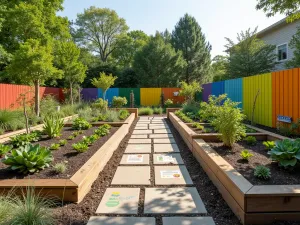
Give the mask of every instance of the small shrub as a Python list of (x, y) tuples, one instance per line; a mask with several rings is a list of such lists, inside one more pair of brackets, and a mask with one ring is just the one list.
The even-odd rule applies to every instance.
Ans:
[(144, 115), (153, 115), (153, 113), (154, 113), (152, 108), (148, 107), (141, 107), (143, 108), (139, 108), (138, 111), (139, 116)]
[(164, 103), (164, 105), (168, 108), (172, 106), (174, 104), (172, 99), (167, 99)]
[(67, 167), (66, 163), (62, 162), (61, 163), (57, 163), (54, 165), (54, 169), (57, 174), (60, 174), (65, 173), (66, 169), (67, 171)]
[(79, 142), (77, 143), (72, 145), (73, 149), (80, 153), (83, 153), (87, 151), (88, 149), (88, 144), (83, 142)]
[(92, 121), (93, 117), (94, 118), (93, 114), (94, 114), (93, 110), (89, 107), (85, 107), (83, 108), (78, 110), (78, 118), (81, 118), (87, 121)]
[(105, 124), (101, 126), (94, 131), (94, 135), (95, 134), (101, 137), (106, 136), (110, 131), (108, 130), (112, 127), (110, 125), (106, 124)]
[(77, 137), (79, 134), (80, 136), (79, 131), (74, 131), (73, 133), (72, 131), (72, 136)]
[(119, 116), (119, 112), (112, 110), (107, 110), (106, 114), (107, 118), (106, 121), (109, 122), (116, 122), (120, 121)]
[(200, 120), (200, 116), (199, 112), (200, 108), (200, 104), (195, 102), (190, 102), (192, 103), (184, 103), (182, 107), (182, 112), (190, 118), (194, 120)]
[(58, 150), (60, 148), (60, 144), (58, 143), (54, 143), (50, 145), (50, 150)]
[(240, 155), (241, 156), (243, 160), (248, 161), (249, 161), (249, 159), (254, 155), (247, 150), (243, 150)]
[(118, 108), (122, 108), (121, 107), (126, 105), (128, 103), (126, 97), (120, 97), (114, 96), (112, 102), (112, 107)]
[(160, 115), (163, 114), (163, 109), (160, 107), (157, 108), (156, 106), (153, 110), (153, 113), (156, 114)]
[(182, 121), (188, 123), (192, 123), (193, 121), (193, 120), (184, 114), (181, 110), (177, 110), (175, 113), (175, 115), (179, 117)]
[(197, 92), (201, 92), (202, 88), (199, 82), (194, 81), (189, 84), (183, 81), (181, 83), (180, 81), (181, 89), (179, 92), (179, 95), (182, 96), (184, 96), (187, 102), (193, 102), (196, 94)]
[(71, 140), (75, 139), (76, 138), (72, 135), (71, 135), (66, 139)]
[(61, 113), (64, 117), (68, 116), (72, 116), (72, 115), (76, 114), (76, 106), (74, 105), (69, 104), (61, 106), (60, 113), (61, 111)]
[(61, 132), (64, 126), (64, 120), (59, 118), (59, 117), (50, 116), (46, 116), (44, 120), (43, 134), (44, 132), (49, 138), (53, 138), (57, 137), (61, 135)]
[(271, 177), (271, 173), (269, 168), (268, 168), (264, 166), (261, 165), (257, 166), (254, 170), (254, 176), (260, 179), (262, 179), (266, 180), (270, 178)]
[(91, 145), (100, 138), (99, 137), (97, 134), (95, 134), (87, 137), (83, 137), (82, 142), (88, 144), (86, 145)]
[(255, 146), (257, 143), (257, 139), (253, 136), (248, 136), (243, 140), (245, 140), (247, 145), (251, 146)]
[(267, 150), (271, 150), (272, 149), (276, 146), (276, 143), (273, 141), (264, 141), (263, 144), (266, 148)]
[(47, 116), (55, 114), (57, 111), (56, 107), (59, 106), (59, 103), (54, 96), (48, 95), (47, 95), (41, 99), (40, 106), (40, 112), (42, 117), (47, 117)]
[(103, 98), (101, 98), (97, 99), (92, 105), (91, 104), (92, 108), (100, 109), (102, 111), (106, 111), (108, 106), (108, 102), (107, 101), (102, 99)]
[(119, 113), (119, 119), (124, 120), (131, 114), (127, 111), (129, 110), (120, 110)]
[[(213, 121), (216, 117), (216, 112), (217, 112), (219, 107), (222, 107), (223, 103), (227, 97), (226, 93), (222, 95), (220, 95), (217, 97), (213, 95), (210, 96), (208, 100), (208, 104), (207, 102), (201, 102), (200, 104), (200, 108), (199, 115), (202, 121)], [(237, 107), (239, 103), (234, 103), (236, 104), (231, 103), (233, 104), (232, 107)]]
[(204, 130), (204, 126), (199, 123), (195, 122), (192, 124), (192, 127), (197, 129)]
[(6, 154), (12, 150), (12, 146), (10, 145), (5, 145), (0, 143), (0, 157), (1, 157)]
[(99, 114), (97, 118), (99, 122), (100, 121), (106, 121), (108, 117), (106, 114)]
[(60, 146), (65, 146), (67, 144), (67, 140), (63, 139), (64, 140), (60, 140), (59, 143)]
[(6, 155), (3, 161), (2, 161), (5, 165), (9, 165), (12, 170), (16, 170), (24, 174), (39, 172), (37, 171), (42, 170), (45, 168), (49, 167), (51, 162), (53, 161), (52, 153), (48, 148), (37, 145), (28, 144), (16, 150), (12, 150), (10, 156)]
[(92, 127), (92, 126), (89, 122), (82, 118), (76, 118), (73, 123), (72, 126), (73, 129), (78, 130), (86, 130)]
[(32, 142), (38, 142), (41, 137), (41, 132), (37, 131), (34, 131), (28, 134), (23, 134), (17, 135), (13, 137), (10, 138), (10, 143), (15, 147), (19, 147), (24, 146), (31, 143)]

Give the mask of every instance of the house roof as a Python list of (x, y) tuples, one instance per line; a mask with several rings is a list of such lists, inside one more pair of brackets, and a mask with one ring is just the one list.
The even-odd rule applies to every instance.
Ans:
[(262, 30), (257, 33), (257, 37), (259, 38), (272, 31), (280, 28), (286, 25), (287, 25), (286, 19), (288, 18), (285, 18), (281, 20)]

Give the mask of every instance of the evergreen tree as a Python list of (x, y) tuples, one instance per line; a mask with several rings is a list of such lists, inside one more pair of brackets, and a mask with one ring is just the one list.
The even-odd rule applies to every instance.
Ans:
[(290, 47), (294, 50), (294, 54), (293, 58), (286, 63), (286, 67), (289, 68), (295, 68), (300, 67), (300, 28), (298, 28), (296, 33), (292, 38), (292, 39), (289, 44)]
[(205, 36), (202, 32), (201, 28), (197, 22), (195, 18), (187, 14), (185, 14), (179, 21), (175, 27), (175, 29), (172, 33), (172, 43), (174, 48), (178, 51), (178, 50), (182, 51), (185, 60), (187, 64), (184, 77), (181, 78), (188, 83), (194, 80), (201, 82), (205, 81), (206, 77), (209, 73), (211, 61), (211, 57), (210, 53), (211, 49), (211, 45), (207, 42)]

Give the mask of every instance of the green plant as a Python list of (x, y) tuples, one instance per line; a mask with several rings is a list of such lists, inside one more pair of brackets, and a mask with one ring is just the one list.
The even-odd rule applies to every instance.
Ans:
[(60, 140), (59, 143), (60, 146), (65, 146), (67, 144), (67, 140), (63, 139), (64, 140)]
[(155, 107), (153, 110), (154, 115), (155, 114), (159, 114), (159, 115), (163, 114), (163, 109), (160, 107)]
[(118, 112), (114, 110), (107, 110), (106, 113), (107, 118), (106, 121), (109, 122), (116, 122), (120, 121), (119, 116), (119, 112)]
[(112, 107), (119, 108), (120, 108), (128, 103), (126, 97), (120, 97), (114, 96), (112, 100)]
[(86, 145), (91, 145), (100, 138), (99, 137), (97, 134), (95, 134), (90, 136), (84, 137), (86, 136), (83, 137), (82, 142), (88, 144)]
[(271, 150), (272, 149), (276, 146), (276, 143), (273, 141), (264, 141), (263, 144), (266, 148), (267, 150)]
[(1, 128), (0, 129), (0, 135), (4, 134), (5, 130)]
[(182, 121), (187, 123), (191, 123), (194, 121), (192, 119), (185, 115), (182, 111), (183, 110), (177, 110), (175, 113), (175, 115), (179, 117)]
[(184, 96), (187, 102), (193, 102), (195, 97), (196, 93), (201, 92), (202, 88), (199, 82), (194, 81), (189, 84), (183, 81), (181, 83), (180, 81), (181, 90), (179, 91), (179, 95), (182, 96)]
[(300, 139), (293, 140), (287, 139), (281, 141), (277, 141), (275, 147), (272, 148), (268, 153), (270, 156), (272, 160), (276, 161), (282, 166), (286, 168), (289, 167), (294, 167), (300, 159)]
[(83, 130), (79, 130), (78, 133), (79, 135), (84, 133), (84, 131)]
[(71, 135), (66, 139), (71, 140), (75, 139), (76, 138), (72, 135)]
[(56, 173), (59, 174), (65, 173), (66, 169), (67, 171), (67, 167), (66, 163), (62, 162), (60, 163), (56, 163), (53, 167)]
[(247, 136), (247, 137), (243, 139), (246, 141), (247, 145), (254, 146), (257, 144), (257, 139), (253, 136)]
[(249, 157), (250, 158), (254, 155), (247, 150), (243, 150), (240, 154), (240, 156), (241, 156), (243, 160), (248, 161), (249, 161)]
[(15, 147), (25, 146), (26, 145), (32, 142), (38, 142), (41, 137), (41, 132), (37, 131), (34, 131), (28, 134), (23, 134), (17, 135), (13, 137), (10, 138), (10, 143)]
[(45, 117), (51, 115), (55, 114), (57, 112), (57, 108), (55, 107), (59, 106), (59, 104), (55, 97), (51, 95), (46, 95), (45, 97), (41, 99), (40, 106), (40, 110), (41, 116)]
[(108, 116), (105, 114), (99, 114), (97, 118), (99, 122), (100, 121), (106, 121)]
[(92, 103), (91, 107), (93, 108), (100, 109), (102, 111), (106, 111), (108, 106), (108, 101), (104, 100), (101, 98), (97, 99), (94, 103)]
[(197, 129), (204, 130), (204, 126), (196, 122), (194, 122), (193, 124), (192, 122), (192, 127)]
[(62, 105), (60, 111), (62, 113), (63, 117), (74, 115), (76, 112), (76, 106), (74, 105), (68, 104), (66, 105)]
[(60, 148), (60, 144), (58, 143), (54, 143), (50, 145), (50, 150), (58, 150)]
[(200, 116), (199, 112), (200, 108), (200, 104), (195, 102), (189, 102), (191, 103), (185, 102), (187, 103), (184, 103), (182, 107), (182, 111), (185, 115), (194, 120), (199, 120), (201, 119)]
[[(227, 97), (227, 95), (225, 94), (217, 96), (217, 97), (213, 95), (209, 96), (208, 103), (206, 102), (201, 102), (200, 104), (200, 108), (199, 115), (202, 121), (209, 121), (209, 122), (215, 119), (216, 115), (216, 111), (217, 112), (219, 107), (222, 107), (223, 102), (224, 102)], [(235, 107), (240, 103), (236, 103), (232, 106)]]
[(79, 131), (74, 131), (73, 133), (72, 131), (72, 136), (77, 137), (79, 135)]
[(11, 218), (12, 215), (11, 215), (14, 210), (15, 205), (13, 203), (13, 197), (11, 193), (11, 192), (6, 195), (3, 195), (3, 193), (0, 197), (0, 224), (2, 225), (9, 224), (8, 222)]
[(271, 173), (269, 168), (268, 168), (264, 166), (261, 165), (257, 166), (254, 170), (254, 176), (260, 179), (262, 179), (266, 180), (270, 178), (271, 177)]
[(0, 143), (0, 157), (1, 157), (12, 150), (12, 146), (10, 145), (5, 145)]
[(13, 127), (18, 121), (20, 117), (19, 118), (18, 113), (11, 111), (4, 110), (0, 110), (0, 128), (4, 130), (14, 130)]
[(149, 107), (141, 107), (143, 108), (139, 108), (138, 111), (139, 116), (144, 115), (153, 115), (153, 109)]
[(119, 111), (119, 119), (124, 120), (131, 114), (127, 111), (129, 110), (123, 110), (123, 109)]
[(171, 99), (167, 99), (164, 103), (165, 107), (169, 108), (170, 107), (174, 104), (173, 100)]
[(89, 122), (82, 118), (76, 118), (73, 123), (72, 126), (73, 129), (78, 130), (86, 130), (92, 127), (92, 126)]
[(59, 117), (50, 116), (46, 116), (44, 120), (43, 133), (45, 133), (49, 138), (53, 138), (57, 137), (61, 135), (61, 132), (64, 126), (64, 120), (59, 118)]
[(96, 87), (101, 89), (103, 93), (103, 99), (107, 98), (106, 97), (106, 91), (113, 85), (115, 81), (118, 77), (111, 75), (113, 74), (106, 75), (105, 72), (100, 72), (100, 76), (97, 80), (97, 78), (93, 78), (91, 81), (92, 84)]
[(111, 126), (107, 124), (105, 124), (101, 126), (94, 131), (95, 134), (101, 137), (104, 136), (106, 136), (109, 132), (109, 128), (110, 130)]
[(48, 167), (53, 160), (52, 153), (48, 148), (37, 145), (28, 144), (18, 149), (12, 150), (10, 155), (6, 155), (2, 162), (6, 165), (9, 165), (12, 170), (16, 170), (24, 174), (38, 172), (38, 171)]
[(86, 152), (88, 149), (88, 144), (84, 142), (79, 142), (77, 143), (72, 145), (73, 149), (80, 153)]

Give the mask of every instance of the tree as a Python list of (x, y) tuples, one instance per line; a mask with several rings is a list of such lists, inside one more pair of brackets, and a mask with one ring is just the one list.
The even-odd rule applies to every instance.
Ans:
[(192, 103), (194, 101), (196, 93), (201, 92), (202, 88), (199, 82), (194, 81), (189, 84), (183, 81), (181, 83), (180, 81), (181, 90), (179, 92), (180, 96), (184, 96), (186, 100), (188, 103)]
[(106, 95), (106, 91), (112, 86), (113, 86), (115, 81), (117, 78), (112, 75), (113, 74), (107, 75), (103, 72), (101, 74), (100, 72), (100, 77), (98, 79), (94, 78), (92, 80), (92, 84), (96, 87), (101, 89), (103, 93), (103, 99), (105, 100)]
[(228, 58), (226, 56), (218, 55), (214, 57), (212, 61), (211, 70), (212, 77), (214, 82), (218, 81), (225, 80), (228, 78), (227, 75), (228, 62)]
[(187, 14), (185, 14), (179, 21), (175, 27), (175, 29), (172, 33), (172, 42), (174, 49), (182, 51), (185, 60), (187, 64), (184, 80), (188, 83), (194, 80), (202, 82), (205, 78), (205, 76), (209, 73), (211, 61), (211, 57), (210, 53), (211, 49), (211, 45), (206, 42), (205, 36), (202, 32), (201, 28), (197, 22), (195, 18)]
[(131, 68), (126, 68), (121, 72), (117, 81), (116, 84), (117, 87), (127, 88), (131, 88), (138, 87), (140, 80), (135, 71)]
[(29, 39), (23, 44), (21, 44), (19, 49), (15, 53), (12, 59), (11, 64), (6, 68), (10, 76), (16, 78), (22, 82), (26, 84), (33, 83), (35, 87), (35, 111), (38, 117), (40, 112), (40, 85), (50, 78), (62, 78), (62, 72), (53, 66), (53, 62), (52, 47), (49, 43), (46, 45), (42, 45), (41, 42), (35, 39)]
[(243, 77), (265, 73), (272, 71), (272, 70), (276, 64), (275, 46), (266, 44), (261, 40), (257, 38), (257, 27), (253, 32), (249, 29), (244, 32), (243, 31), (237, 36), (238, 44), (234, 43), (231, 39), (227, 38), (228, 43), (225, 47), (227, 48), (226, 51), (229, 55), (228, 60), (228, 71), (230, 78), (236, 78)]
[(158, 32), (154, 37), (151, 38), (148, 44), (144, 46), (142, 50), (135, 55), (134, 59), (133, 68), (139, 77), (140, 85), (144, 87), (163, 87), (161, 86), (169, 87), (176, 86), (179, 80), (183, 73), (183, 69), (185, 68), (185, 62), (180, 51), (177, 53), (171, 44), (166, 44), (164, 40)]
[(88, 9), (84, 9), (84, 13), (78, 15), (76, 22), (76, 26), (79, 28), (76, 31), (75, 40), (79, 42), (83, 46), (98, 54), (103, 62), (107, 62), (109, 56), (119, 47), (118, 42), (120, 36), (125, 34), (128, 28), (124, 19), (118, 17), (117, 13), (113, 10), (105, 8), (97, 8), (93, 6)]
[(85, 71), (86, 73), (87, 68), (84, 64), (78, 61), (80, 54), (80, 50), (76, 45), (75, 43), (71, 41), (66, 41), (68, 42), (59, 42), (57, 43), (56, 52), (55, 57), (56, 55), (56, 61), (59, 66), (59, 67), (64, 73), (64, 78), (65, 82), (69, 85), (70, 90), (70, 94), (71, 104), (73, 105), (74, 101), (73, 100), (73, 88), (74, 84), (82, 83), (84, 80), (86, 76)]
[(286, 63), (286, 67), (289, 68), (295, 68), (300, 67), (300, 28), (298, 28), (296, 33), (292, 38), (289, 44), (290, 48), (292, 48), (294, 50), (294, 54), (293, 58)]
[(300, 18), (300, 14), (299, 10), (300, 6), (300, 1), (298, 0), (258, 0), (258, 4), (256, 5), (256, 9), (259, 10), (263, 10), (266, 14), (269, 17), (273, 16), (277, 13), (284, 14), (288, 16), (287, 20), (290, 22)]

